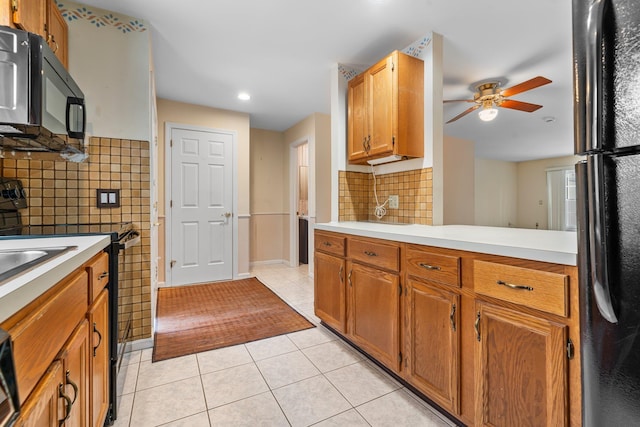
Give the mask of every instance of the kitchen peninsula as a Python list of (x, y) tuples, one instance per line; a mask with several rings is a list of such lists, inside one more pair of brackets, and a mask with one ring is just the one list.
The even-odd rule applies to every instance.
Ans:
[(576, 234), (569, 232), (474, 226), (434, 226), (354, 222), (333, 222), (315, 225), (315, 312), (324, 323), (412, 388), (437, 405), (454, 419), (467, 425), (523, 425), (581, 425), (577, 251)]

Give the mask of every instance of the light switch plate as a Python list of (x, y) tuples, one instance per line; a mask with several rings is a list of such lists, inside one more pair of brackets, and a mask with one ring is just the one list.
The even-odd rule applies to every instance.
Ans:
[(397, 195), (390, 195), (389, 198), (389, 208), (394, 209), (398, 209), (399, 207), (399, 196)]

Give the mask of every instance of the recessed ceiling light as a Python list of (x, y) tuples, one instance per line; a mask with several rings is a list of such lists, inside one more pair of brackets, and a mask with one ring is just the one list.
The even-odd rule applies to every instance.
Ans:
[(246, 92), (242, 92), (238, 94), (238, 99), (245, 101), (250, 100), (251, 96), (247, 93)]

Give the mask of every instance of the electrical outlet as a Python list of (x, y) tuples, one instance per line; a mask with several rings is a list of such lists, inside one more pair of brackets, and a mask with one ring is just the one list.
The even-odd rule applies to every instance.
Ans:
[(389, 208), (396, 209), (400, 208), (399, 207), (399, 196), (397, 195), (390, 195), (389, 198)]

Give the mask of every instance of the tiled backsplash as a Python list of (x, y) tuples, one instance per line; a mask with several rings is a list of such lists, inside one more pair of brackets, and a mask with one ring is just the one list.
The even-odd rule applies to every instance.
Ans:
[[(383, 175), (377, 175), (376, 191), (380, 204), (384, 203), (390, 195), (399, 195), (399, 209), (392, 209), (386, 204), (386, 215), (379, 221), (384, 222), (421, 224), (432, 225), (432, 204), (433, 200), (432, 185), (432, 168), (400, 172)], [(378, 221), (374, 214), (375, 204), (373, 177), (371, 173), (339, 171), (339, 221)]]
[[(148, 142), (94, 137), (89, 144), (89, 158), (83, 163), (59, 161), (3, 158), (0, 164), (0, 176), (15, 177), (21, 180), (27, 192), (29, 207), (21, 211), (24, 223), (32, 225), (50, 224), (101, 223), (132, 221), (141, 232), (141, 244), (130, 248), (127, 254), (124, 279), (120, 284), (120, 309), (122, 313), (131, 312), (133, 320), (132, 340), (151, 337), (151, 331), (150, 220), (150, 159)], [(120, 189), (120, 208), (97, 208), (96, 189)]]

